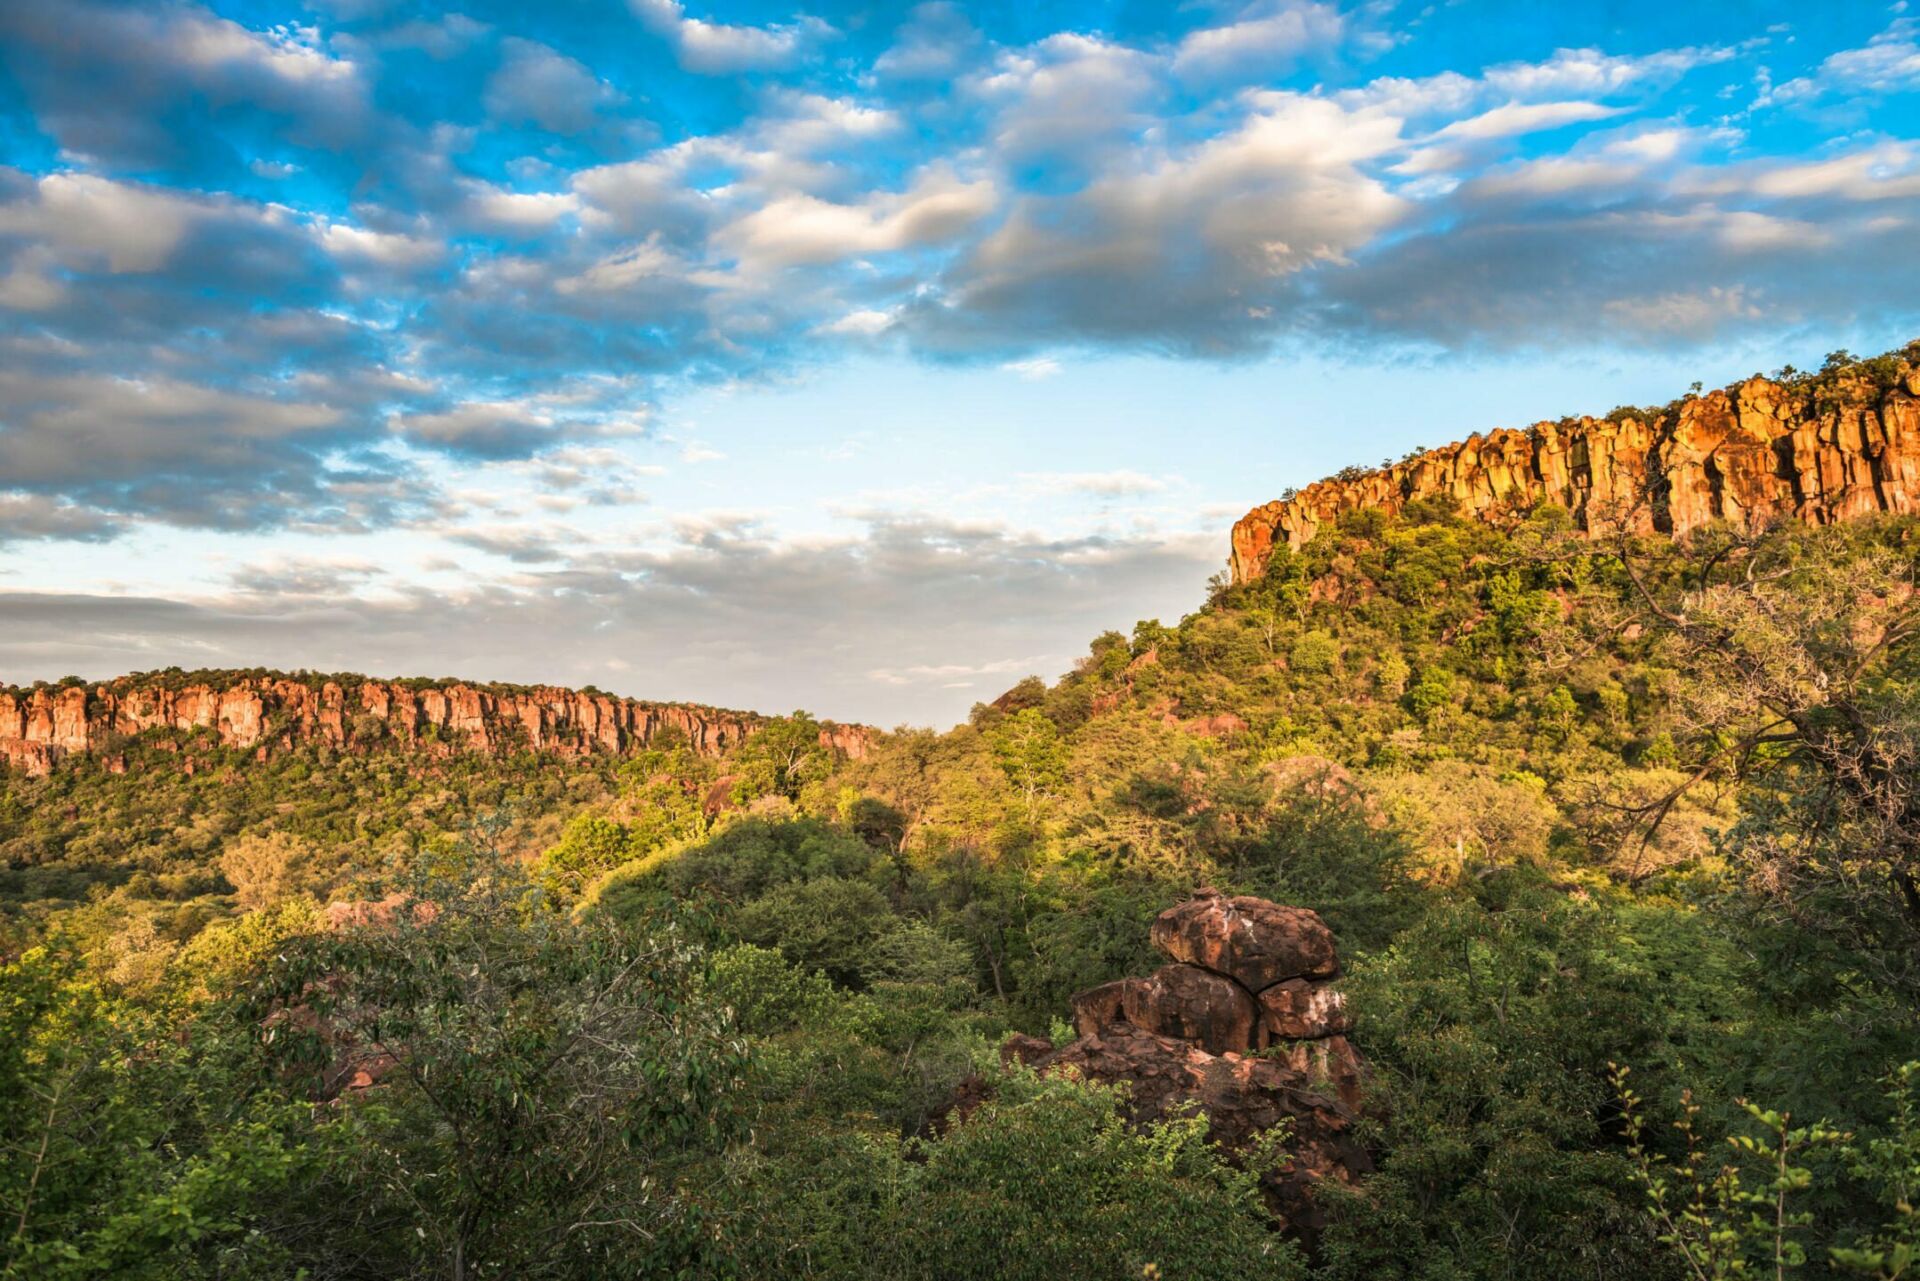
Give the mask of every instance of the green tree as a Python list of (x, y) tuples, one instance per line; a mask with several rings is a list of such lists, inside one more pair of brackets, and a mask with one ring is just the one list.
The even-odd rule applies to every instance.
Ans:
[(1267, 1229), (1253, 1177), (1226, 1164), (1206, 1138), (1206, 1121), (1198, 1115), (1137, 1130), (1122, 1119), (1115, 1091), (1060, 1081), (1013, 1078), (1002, 1083), (999, 1094), (941, 1140), (923, 1146), (924, 1163), (904, 1169), (872, 1244), (870, 1276), (933, 1281), (1050, 1281), (1062, 1277), (1235, 1279), (1256, 1276), (1278, 1280), (1305, 1275), (1299, 1254)]
[(549, 893), (562, 898), (576, 897), (597, 878), (629, 861), (637, 852), (626, 825), (597, 815), (583, 814), (569, 823), (558, 843), (544, 853), (539, 861), (539, 874), (542, 883)]
[(1046, 803), (1055, 797), (1066, 782), (1069, 753), (1057, 726), (1038, 708), (1025, 708), (1005, 718), (987, 734), (995, 759), (1020, 798), (1028, 826), (1037, 825)]
[(821, 743), (821, 724), (806, 712), (796, 712), (790, 716), (773, 718), (748, 738), (737, 751), (732, 762), (737, 775), (731, 794), (736, 803), (745, 803), (763, 796), (780, 796), (797, 801), (806, 782), (824, 778), (833, 766), (832, 752)]
[(381, 1088), (347, 1104), (367, 1133), (354, 1188), (373, 1203), (404, 1215), (415, 1264), (461, 1280), (478, 1275), (569, 1276), (692, 1266), (708, 1247), (698, 1206), (675, 1190), (675, 1172), (722, 1141), (742, 1054), (722, 1016), (702, 999), (707, 964), (702, 950), (676, 923), (556, 912), (517, 864), (494, 853), (483, 833), (454, 854), (425, 861), (411, 872), (385, 920), (341, 933), (309, 937), (283, 950), (254, 996), (281, 1063), (305, 1073), (316, 1094), (336, 1089), (342, 1053), (361, 1056), (380, 1073)]

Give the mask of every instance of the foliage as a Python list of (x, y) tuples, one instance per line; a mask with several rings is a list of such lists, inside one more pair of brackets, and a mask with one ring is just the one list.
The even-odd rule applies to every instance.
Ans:
[[(1822, 1125), (1792, 1127), (1790, 1115), (1739, 1101), (1759, 1133), (1727, 1136), (1733, 1159), (1711, 1169), (1695, 1122), (1699, 1111), (1690, 1094), (1682, 1094), (1682, 1115), (1674, 1124), (1685, 1143), (1685, 1158), (1671, 1166), (1645, 1151), (1640, 1099), (1627, 1084), (1629, 1069), (1616, 1067), (1613, 1080), (1620, 1098), (1626, 1132), (1655, 1222), (1663, 1229), (1659, 1241), (1673, 1249), (1697, 1281), (1725, 1281), (1770, 1270), (1778, 1277), (1807, 1263), (1807, 1253), (1798, 1237), (1815, 1221), (1810, 1211), (1788, 1208), (1789, 1202), (1813, 1184), (1813, 1170), (1802, 1163), (1820, 1148), (1837, 1146), (1849, 1136)], [(1758, 1187), (1748, 1181), (1758, 1166)]]
[(1283, 1280), (1303, 1273), (1296, 1253), (1264, 1227), (1252, 1176), (1226, 1165), (1205, 1140), (1205, 1119), (1191, 1116), (1136, 1131), (1122, 1120), (1113, 1091), (1062, 1082), (1014, 1080), (944, 1141), (927, 1145), (924, 1163), (905, 1170), (885, 1217), (877, 1276), (938, 1279), (1045, 1279), (1069, 1276), (1236, 1278), (1254, 1274)]
[(724, 1100), (736, 1082), (740, 1054), (721, 1016), (701, 999), (706, 964), (700, 947), (672, 920), (641, 929), (602, 913), (576, 918), (555, 912), (523, 870), (486, 846), (483, 834), (449, 855), (416, 865), (377, 919), (357, 929), (296, 940), (275, 957), (252, 996), (275, 1061), (314, 1095), (331, 1098), (355, 1069), (378, 1074), (383, 1087), (357, 1121), (364, 1132), (362, 1192), (378, 1204), (405, 1208), (418, 1234), (413, 1264), (436, 1260), (452, 1275), (565, 1275), (686, 1264), (703, 1249), (700, 1216), (667, 1182), (676, 1162), (724, 1140)]

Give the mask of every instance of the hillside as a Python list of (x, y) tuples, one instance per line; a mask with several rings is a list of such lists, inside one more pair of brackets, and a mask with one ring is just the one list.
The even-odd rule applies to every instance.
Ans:
[(1861, 362), (1837, 352), (1818, 374), (1800, 374), (1790, 368), (1703, 395), (1696, 391), (1658, 408), (1619, 407), (1602, 418), (1580, 417), (1494, 431), (1371, 469), (1355, 467), (1252, 510), (1232, 530), (1230, 571), (1237, 584), (1258, 579), (1276, 542), (1298, 549), (1347, 512), (1397, 512), (1410, 503), (1442, 498), (1480, 520), (1511, 521), (1547, 504), (1567, 509), (1576, 528), (1592, 536), (1619, 530), (1684, 534), (1715, 520), (1754, 530), (1781, 518), (1819, 526), (1876, 512), (1909, 513), (1920, 509), (1920, 340), (1901, 350)]

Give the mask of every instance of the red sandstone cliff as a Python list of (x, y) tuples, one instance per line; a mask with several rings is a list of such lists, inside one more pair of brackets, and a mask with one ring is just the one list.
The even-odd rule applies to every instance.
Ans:
[(1487, 519), (1513, 518), (1545, 503), (1565, 507), (1583, 532), (1606, 533), (1625, 525), (1638, 531), (1682, 533), (1718, 518), (1752, 529), (1780, 519), (1823, 525), (1878, 512), (1920, 512), (1920, 343), (1902, 353), (1786, 384), (1758, 377), (1721, 391), (1687, 398), (1665, 411), (1543, 422), (1525, 430), (1500, 429), (1381, 468), (1315, 482), (1283, 500), (1257, 507), (1233, 527), (1230, 567), (1234, 583), (1260, 578), (1275, 543), (1302, 546), (1345, 512), (1363, 509), (1399, 510), (1410, 502), (1431, 497), (1451, 497), (1462, 513)]
[[(437, 750), (491, 752), (527, 748), (559, 755), (630, 754), (643, 749), (665, 730), (678, 730), (700, 754), (720, 756), (766, 722), (760, 715), (690, 705), (653, 703), (551, 687), (513, 688), (451, 684), (424, 686), (377, 680), (312, 683), (286, 676), (208, 676), (167, 682), (129, 677), (96, 686), (0, 690), (0, 762), (42, 776), (63, 756), (89, 753), (120, 769), (120, 741), (153, 730), (187, 733), (204, 729), (219, 746), (267, 751), (310, 744), (362, 749), (387, 740), (402, 745), (433, 744)], [(872, 733), (864, 726), (826, 725), (821, 743), (853, 758), (864, 754)]]

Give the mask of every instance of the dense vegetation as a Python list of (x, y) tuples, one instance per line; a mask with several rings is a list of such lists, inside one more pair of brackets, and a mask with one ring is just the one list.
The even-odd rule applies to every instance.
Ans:
[[(1910, 1204), (1920, 1176), (1920, 992), (1919, 607), (1913, 520), (1600, 545), (1573, 540), (1554, 511), (1503, 532), (1425, 504), (1390, 519), (1361, 512), (1182, 621), (1105, 634), (1059, 682), (1024, 681), (950, 733), (897, 730), (859, 762), (833, 757), (804, 715), (775, 720), (725, 760), (664, 744), (634, 761), (308, 754), (182, 774), (157, 761), (120, 777), (73, 759), (46, 779), (0, 778), (6, 962), (0, 981), (0, 1258), (6, 1276), (472, 1276), (1572, 1278), (1903, 1275), (1920, 1237)], [(963, 1126), (930, 1123), (1009, 1031), (1055, 1032), (1074, 991), (1149, 967), (1147, 923), (1202, 882), (1316, 908), (1336, 930), (1373, 1084), (1368, 1135), (1378, 1173), (1337, 1204), (1311, 1255), (1271, 1231), (1249, 1174), (1208, 1146), (1198, 1120), (1133, 1129), (1111, 1091), (1013, 1073)]]

